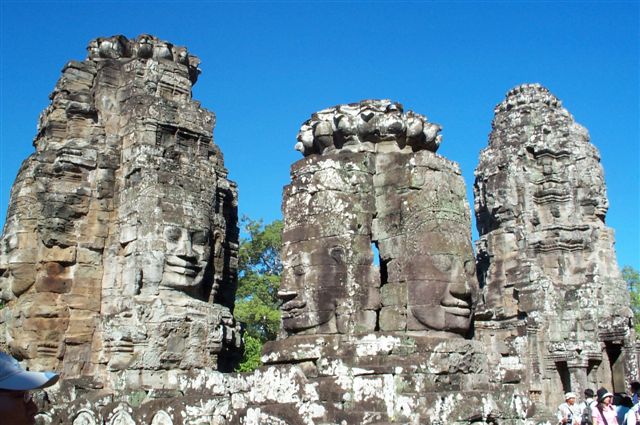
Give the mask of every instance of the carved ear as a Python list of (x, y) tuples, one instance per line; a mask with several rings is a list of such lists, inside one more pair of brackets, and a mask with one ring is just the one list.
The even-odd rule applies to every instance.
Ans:
[(215, 233), (214, 231), (213, 242), (213, 249), (214, 257), (220, 257), (222, 254), (222, 236), (220, 232), (216, 231)]

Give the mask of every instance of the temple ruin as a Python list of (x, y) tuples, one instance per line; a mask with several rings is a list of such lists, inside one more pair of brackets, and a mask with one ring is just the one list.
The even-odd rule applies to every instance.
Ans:
[(604, 384), (617, 391), (638, 377), (639, 351), (626, 287), (616, 264), (613, 231), (605, 226), (607, 198), (600, 158), (586, 131), (548, 90), (536, 84), (519, 85), (497, 106), (487, 148), (481, 152), (474, 187), (476, 220), (480, 237), (474, 253), (471, 237), (471, 213), (459, 165), (435, 153), (442, 142), (441, 126), (391, 100), (366, 100), (316, 111), (301, 127), (295, 147), (304, 157), (291, 166), (291, 180), (283, 192), (282, 329), (279, 338), (264, 345), (263, 366), (251, 373), (231, 372), (241, 352), (241, 326), (232, 316), (237, 276), (237, 192), (213, 138), (215, 116), (190, 97), (199, 74), (199, 60), (185, 49), (146, 34), (134, 39), (116, 36), (91, 40), (85, 61), (67, 63), (39, 123), (34, 154), (25, 160), (15, 181), (0, 245), (0, 293), (6, 305), (0, 312), (0, 344), (31, 368), (61, 371), (64, 379), (48, 393), (52, 403), (40, 417), (41, 423), (82, 425), (283, 424), (531, 424), (549, 421), (562, 393)]

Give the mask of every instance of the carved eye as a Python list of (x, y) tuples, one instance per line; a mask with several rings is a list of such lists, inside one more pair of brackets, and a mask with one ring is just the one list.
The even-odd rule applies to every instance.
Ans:
[(208, 242), (208, 232), (204, 231), (197, 231), (192, 233), (192, 244), (202, 245), (206, 245)]
[(344, 263), (345, 251), (343, 247), (341, 246), (333, 246), (329, 251), (330, 256), (336, 261), (336, 263), (340, 264)]
[(180, 240), (182, 232), (180, 228), (174, 227), (167, 227), (165, 231), (165, 235), (168, 241), (173, 242), (177, 242)]

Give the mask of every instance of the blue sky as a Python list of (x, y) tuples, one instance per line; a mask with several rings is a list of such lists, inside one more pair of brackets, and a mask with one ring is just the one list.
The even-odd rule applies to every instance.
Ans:
[(293, 148), (298, 127), (313, 112), (329, 106), (371, 98), (391, 98), (443, 125), (443, 143), (438, 153), (460, 163), (471, 200), (473, 174), (480, 150), (486, 146), (494, 107), (511, 87), (526, 82), (540, 82), (558, 96), (577, 121), (589, 129), (592, 141), (601, 152), (610, 202), (607, 224), (615, 229), (619, 264), (640, 268), (639, 2), (441, 2), (178, 2), (6, 1), (1, 2), (0, 221), (4, 222), (11, 186), (21, 161), (32, 152), (38, 113), (43, 109), (66, 61), (84, 59), (89, 39), (121, 33), (131, 38), (146, 32), (185, 47), (202, 59), (202, 72), (193, 96), (218, 116), (214, 139), (222, 149), (231, 178), (239, 184), (240, 213), (269, 221), (280, 217), (281, 188), (289, 181), (289, 166), (301, 157)]

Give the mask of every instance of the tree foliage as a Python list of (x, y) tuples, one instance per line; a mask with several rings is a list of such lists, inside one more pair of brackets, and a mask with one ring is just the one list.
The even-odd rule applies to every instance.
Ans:
[(236, 319), (243, 323), (245, 328), (245, 353), (238, 371), (251, 371), (260, 365), (259, 359), (262, 346), (264, 342), (275, 339), (279, 331), (280, 323), (279, 300), (277, 296), (282, 268), (280, 257), (280, 251), (282, 244), (282, 221), (276, 220), (269, 224), (263, 226), (261, 220), (253, 220), (245, 216), (241, 219), (241, 223), (248, 237), (242, 238), (239, 249), (238, 288), (236, 295), (235, 312)]
[(250, 372), (258, 368), (261, 364), (260, 359), (263, 343), (261, 340), (250, 335), (244, 335), (244, 353), (242, 361), (238, 366), (237, 371), (242, 372)]
[(635, 319), (635, 329), (638, 334), (640, 334), (640, 272), (632, 267), (630, 266), (625, 266), (622, 270), (622, 275), (628, 286), (630, 292), (631, 302), (631, 307), (634, 313)]

